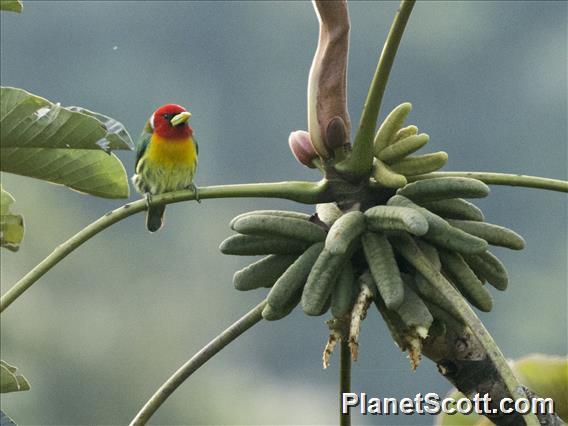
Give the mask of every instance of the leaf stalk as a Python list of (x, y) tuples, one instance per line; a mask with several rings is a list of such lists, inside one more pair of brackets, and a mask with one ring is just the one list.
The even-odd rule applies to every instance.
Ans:
[[(97, 234), (112, 225), (132, 215), (143, 211), (147, 209), (146, 199), (142, 199), (134, 202), (128, 203), (104, 215), (84, 228), (59, 246), (22, 278), (0, 298), (0, 312), (2, 312), (46, 273), (70, 253)], [(267, 183), (243, 184), (226, 185), (203, 187), (198, 190), (200, 200), (206, 199), (256, 197), (267, 198), (281, 198), (308, 204), (323, 202), (326, 197), (327, 182), (323, 180), (319, 182), (306, 182), (294, 181)], [(195, 200), (195, 192), (191, 190), (182, 190), (158, 195), (152, 197), (152, 204), (167, 204)]]
[(347, 159), (337, 165), (336, 169), (342, 174), (355, 180), (361, 180), (370, 174), (373, 160), (373, 139), (379, 112), (386, 86), (395, 57), (407, 23), (416, 0), (402, 0), (388, 35), (369, 89), (362, 113), (358, 129), (355, 137), (351, 154)]
[(174, 391), (187, 379), (210, 359), (243, 333), (262, 320), (262, 311), (266, 304), (266, 300), (264, 300), (212, 340), (183, 365), (157, 390), (136, 415), (129, 425), (132, 426), (144, 425)]

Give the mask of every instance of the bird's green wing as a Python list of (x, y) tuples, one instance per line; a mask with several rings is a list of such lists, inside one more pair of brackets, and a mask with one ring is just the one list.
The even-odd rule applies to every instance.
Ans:
[(137, 142), (137, 149), (135, 167), (135, 171), (139, 161), (144, 154), (150, 141), (152, 134), (145, 131), (140, 135), (140, 136)]
[(193, 138), (194, 145), (195, 145), (196, 153), (198, 156), (199, 152), (199, 147), (197, 142), (195, 138)]

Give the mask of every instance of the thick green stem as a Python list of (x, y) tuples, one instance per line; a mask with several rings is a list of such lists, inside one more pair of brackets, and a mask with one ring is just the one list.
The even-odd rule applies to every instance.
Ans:
[[(0, 312), (2, 312), (33, 284), (47, 272), (69, 254), (95, 235), (112, 225), (132, 215), (148, 209), (146, 200), (142, 199), (122, 206), (106, 214), (77, 233), (59, 246), (41, 262), (22, 278), (0, 298)], [(284, 182), (249, 184), (241, 184), (203, 187), (198, 189), (199, 199), (233, 198), (246, 197), (279, 198), (287, 199), (307, 204), (313, 204), (324, 201), (327, 185), (326, 180), (314, 183), (308, 182)], [(195, 200), (195, 192), (191, 190), (183, 190), (152, 196), (152, 204), (168, 204), (191, 200)]]
[(266, 303), (264, 300), (240, 319), (234, 323), (211, 341), (182, 366), (158, 389), (146, 403), (131, 422), (130, 425), (144, 425), (174, 391), (189, 377), (210, 359), (230, 343), (257, 323), (262, 320), (262, 311)]
[(562, 192), (568, 192), (568, 181), (516, 174), (483, 172), (455, 171), (457, 172), (437, 172), (414, 176), (410, 176), (407, 178), (409, 182), (440, 177), (467, 177), (480, 180), (488, 184), (514, 186), (544, 189)]
[[(393, 238), (394, 247), (431, 285), (437, 289), (442, 297), (446, 298), (447, 303), (455, 307), (460, 316), (460, 320), (468, 326), (487, 352), (489, 358), (498, 372), (511, 398), (515, 400), (526, 397), (521, 385), (515, 377), (501, 351), (479, 318), (451, 283), (438, 271), (434, 268), (415, 242), (409, 235), (403, 235)], [(538, 419), (532, 414), (528, 414), (523, 417), (527, 426), (535, 426), (539, 425)]]
[(403, 0), (401, 3), (389, 32), (378, 63), (368, 94), (362, 113), (358, 129), (355, 137), (351, 154), (347, 159), (336, 166), (338, 171), (354, 179), (362, 179), (370, 174), (373, 158), (373, 139), (381, 103), (391, 69), (405, 28), (416, 0)]
[(339, 401), (339, 422), (340, 426), (351, 426), (351, 419), (350, 412), (343, 413), (342, 408), (343, 394), (351, 392), (351, 370), (352, 362), (348, 339), (342, 338), (340, 342), (340, 378)]

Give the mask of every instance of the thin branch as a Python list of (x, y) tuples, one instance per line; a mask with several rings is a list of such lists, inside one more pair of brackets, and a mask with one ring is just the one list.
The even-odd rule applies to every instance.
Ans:
[(339, 422), (340, 426), (351, 426), (351, 418), (349, 409), (346, 414), (342, 412), (342, 406), (343, 394), (351, 392), (351, 365), (352, 367), (351, 353), (348, 339), (342, 337), (340, 344), (340, 378), (339, 401)]
[(336, 166), (337, 170), (358, 179), (363, 178), (370, 173), (373, 157), (373, 138), (380, 108), (389, 75), (404, 31), (414, 5), (415, 0), (402, 0), (388, 35), (379, 60), (368, 94), (362, 113), (358, 129), (355, 138), (351, 154), (347, 159)]
[(162, 385), (146, 403), (131, 422), (130, 426), (139, 425), (144, 425), (166, 400), (181, 384), (210, 359), (230, 343), (261, 320), (262, 320), (262, 311), (266, 303), (265, 299), (254, 308), (234, 323), (211, 341), (182, 366)]
[(409, 182), (418, 180), (435, 178), (440, 177), (467, 177), (477, 179), (489, 184), (513, 186), (534, 188), (543, 189), (561, 192), (568, 192), (568, 181), (517, 174), (482, 172), (457, 171), (455, 172), (438, 172), (408, 177)]
[[(142, 199), (122, 206), (106, 214), (89, 225), (60, 245), (42, 261), (22, 278), (0, 298), (0, 312), (2, 312), (41, 277), (70, 253), (97, 234), (112, 225), (132, 215), (148, 209), (146, 200)], [(247, 197), (278, 198), (287, 199), (307, 204), (313, 204), (324, 201), (325, 191), (327, 186), (326, 181), (314, 182), (284, 182), (249, 184), (242, 184), (202, 187), (198, 189), (200, 199), (232, 198)], [(165, 204), (176, 203), (195, 199), (195, 194), (193, 190), (183, 190), (157, 195), (152, 198), (152, 204)]]

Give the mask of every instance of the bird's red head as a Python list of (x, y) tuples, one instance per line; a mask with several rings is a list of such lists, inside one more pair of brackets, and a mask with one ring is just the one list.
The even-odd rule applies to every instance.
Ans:
[[(150, 118), (150, 126), (157, 135), (167, 139), (186, 139), (192, 136), (194, 130), (189, 126), (188, 121), (190, 114), (186, 109), (179, 105), (173, 104), (166, 104), (157, 109)], [(171, 123), (175, 116), (179, 122), (179, 124)], [(178, 117), (181, 113), (187, 113)]]

